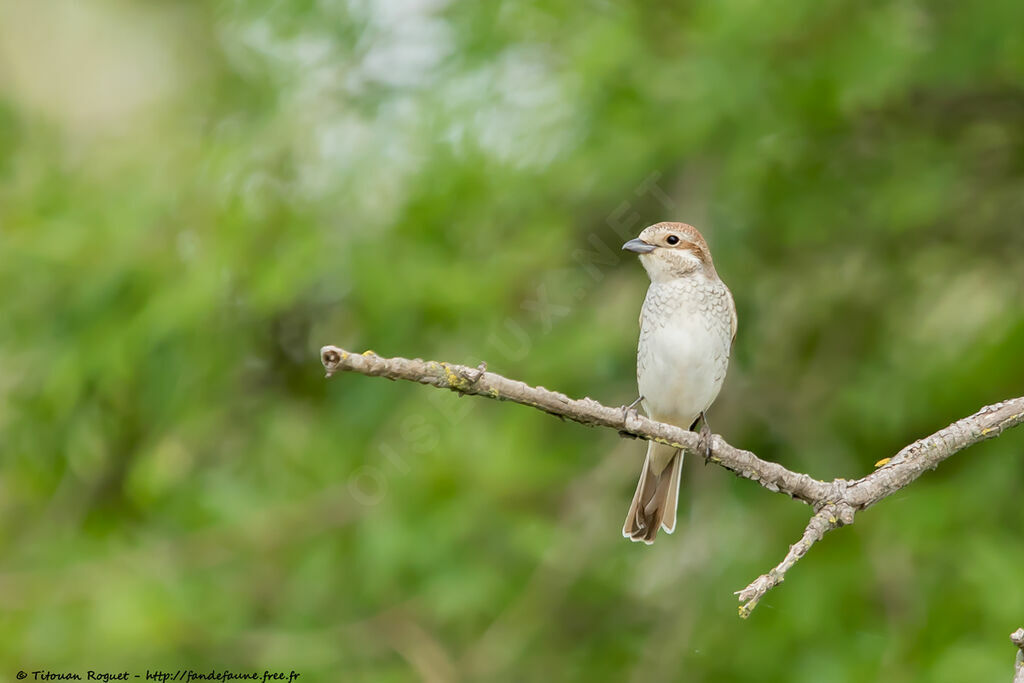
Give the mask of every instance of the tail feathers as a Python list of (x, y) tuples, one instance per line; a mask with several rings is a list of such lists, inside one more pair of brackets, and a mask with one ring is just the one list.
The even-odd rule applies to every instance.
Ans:
[(647, 544), (653, 544), (660, 527), (668, 533), (673, 533), (676, 523), (679, 489), (683, 456), (681, 452), (668, 446), (651, 442), (640, 477), (623, 529), (623, 536), (633, 541), (642, 541)]

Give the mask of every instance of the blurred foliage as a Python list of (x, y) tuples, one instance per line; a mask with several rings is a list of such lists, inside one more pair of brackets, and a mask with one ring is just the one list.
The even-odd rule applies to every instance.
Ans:
[(647, 278), (617, 245), (652, 221), (685, 220), (702, 228), (739, 305), (740, 327), (731, 374), (711, 420), (732, 443), (821, 478), (861, 476), (905, 444), (1024, 388), (1024, 2), (693, 1), (664, 3), (345, 0), (176, 2), (3, 0), (0, 19), (0, 668), (296, 669), (308, 680), (976, 681), (1009, 679), (1014, 655), (1006, 635), (1024, 623), (1023, 432), (972, 448), (818, 545), (745, 622), (731, 593), (776, 563), (802, 530), (808, 510), (715, 468), (687, 464), (679, 532), (646, 549), (619, 537), (644, 446), (523, 409), (357, 376), (323, 380), (317, 349), (323, 344), (473, 364), (614, 405), (633, 400), (636, 321)]

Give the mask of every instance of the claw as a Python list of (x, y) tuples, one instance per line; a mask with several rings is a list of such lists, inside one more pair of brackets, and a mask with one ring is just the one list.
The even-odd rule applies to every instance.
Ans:
[(622, 406), (622, 414), (623, 428), (628, 424), (628, 419), (630, 416), (637, 417), (638, 415), (636, 407), (643, 399), (641, 395), (633, 402), (627, 406), (626, 405)]

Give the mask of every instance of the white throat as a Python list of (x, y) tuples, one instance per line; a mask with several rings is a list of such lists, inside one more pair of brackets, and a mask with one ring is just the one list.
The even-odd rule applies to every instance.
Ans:
[(701, 268), (702, 263), (698, 257), (690, 252), (681, 250), (672, 255), (685, 262), (688, 267), (684, 270), (680, 268), (680, 262), (670, 263), (665, 258), (649, 254), (640, 254), (641, 263), (647, 272), (652, 283), (659, 284), (667, 283), (681, 278), (690, 276)]

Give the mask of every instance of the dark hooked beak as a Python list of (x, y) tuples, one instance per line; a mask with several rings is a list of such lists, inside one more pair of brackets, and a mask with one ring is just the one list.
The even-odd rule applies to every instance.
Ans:
[(638, 239), (633, 239), (625, 243), (622, 247), (622, 249), (640, 254), (644, 254), (649, 253), (655, 249), (655, 246), (637, 238)]

